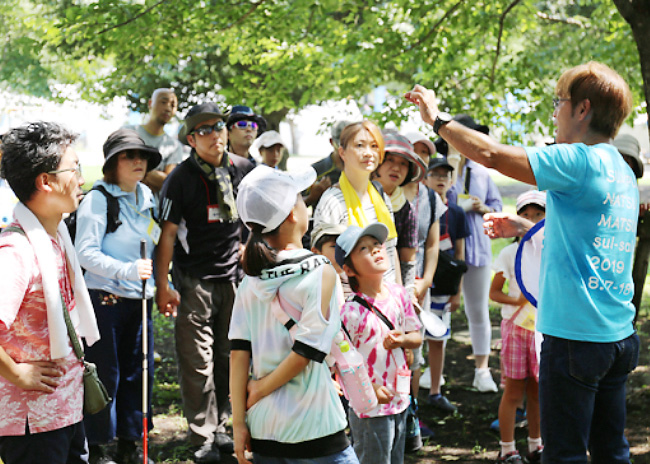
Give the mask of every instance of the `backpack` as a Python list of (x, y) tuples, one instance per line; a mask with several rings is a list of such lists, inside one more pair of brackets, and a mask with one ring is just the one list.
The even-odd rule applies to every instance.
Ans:
[[(105, 196), (107, 203), (107, 215), (106, 234), (115, 232), (123, 222), (119, 219), (120, 209), (118, 198), (109, 193), (102, 184), (92, 188), (91, 190), (99, 191)], [(64, 221), (67, 225), (72, 242), (75, 243), (77, 223), (76, 214), (77, 216), (77, 211), (73, 211)]]

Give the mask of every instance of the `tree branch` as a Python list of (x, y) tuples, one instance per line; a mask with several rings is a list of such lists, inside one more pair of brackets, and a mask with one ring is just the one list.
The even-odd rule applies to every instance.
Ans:
[(218, 32), (222, 32), (236, 26), (240, 24), (248, 18), (257, 8), (263, 4), (267, 0), (260, 0), (256, 3), (253, 3), (248, 11), (243, 15), (236, 21), (222, 29)]
[(100, 31), (97, 35), (100, 35), (117, 28), (122, 27), (134, 21), (143, 16), (151, 11), (155, 8), (168, 1), (169, 0), (160, 0), (159, 2), (153, 5), (134, 16), (121, 23), (111, 26)]
[(492, 66), (490, 77), (490, 84), (493, 84), (498, 60), (500, 54), (501, 44), (503, 32), (505, 21), (507, 14), (522, 0), (515, 0), (505, 9), (500, 18), (499, 30), (496, 50), (495, 55)]
[(572, 18), (563, 18), (546, 14), (547, 13), (537, 12), (536, 14), (537, 18), (545, 21), (557, 23), (563, 23), (569, 25), (576, 26), (582, 28), (591, 27), (578, 19)]
[[(448, 10), (445, 13), (433, 26), (425, 36), (421, 38), (417, 41), (410, 47), (405, 51), (411, 51), (417, 48), (426, 42), (437, 32), (437, 28), (448, 18), (456, 11), (465, 0), (460, 0)], [(401, 51), (392, 57), (395, 57), (401, 55), (405, 52)]]

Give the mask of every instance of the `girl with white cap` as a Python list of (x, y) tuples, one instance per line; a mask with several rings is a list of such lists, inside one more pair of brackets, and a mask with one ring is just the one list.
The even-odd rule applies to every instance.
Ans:
[[(252, 450), (255, 463), (305, 461), (359, 464), (345, 434), (346, 418), (327, 365), (323, 362), (340, 327), (340, 285), (335, 271), (327, 259), (302, 248), (302, 237), (307, 230), (308, 212), (300, 193), (314, 182), (317, 173), (311, 168), (305, 172), (291, 175), (265, 166), (257, 166), (240, 184), (236, 203), (242, 220), (251, 231), (243, 256), (243, 268), (247, 275), (237, 290), (229, 333), (231, 344), (231, 365), (230, 382), (235, 450), (239, 464), (247, 463), (244, 450)], [(297, 328), (289, 332), (290, 324), (281, 324), (278, 312), (301, 314), (290, 320)]]

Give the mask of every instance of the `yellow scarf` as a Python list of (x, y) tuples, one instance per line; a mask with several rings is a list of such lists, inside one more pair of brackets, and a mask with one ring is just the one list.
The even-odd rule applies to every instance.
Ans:
[[(366, 217), (359, 197), (347, 178), (344, 171), (340, 176), (339, 183), (348, 212), (348, 225), (355, 225), (361, 227), (366, 227), (369, 223)], [(397, 237), (395, 226), (392, 216), (387, 207), (383, 198), (375, 188), (369, 181), (367, 190), (375, 210), (378, 221), (387, 226), (389, 231), (388, 240), (390, 240)]]
[(406, 203), (407, 199), (401, 186), (397, 186), (391, 195), (389, 195), (393, 211), (396, 212), (400, 211)]

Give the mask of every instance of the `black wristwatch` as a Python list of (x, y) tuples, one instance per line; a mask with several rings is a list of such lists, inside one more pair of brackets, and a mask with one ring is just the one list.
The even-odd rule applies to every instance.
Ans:
[(452, 116), (449, 114), (445, 112), (439, 112), (434, 123), (433, 128), (434, 132), (439, 135), (439, 131), (442, 126), (448, 123), (453, 120)]

